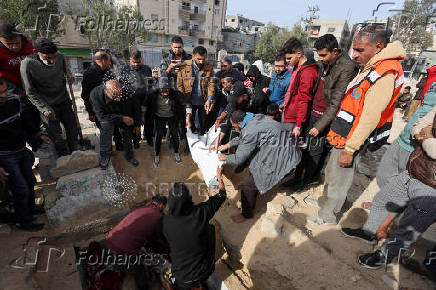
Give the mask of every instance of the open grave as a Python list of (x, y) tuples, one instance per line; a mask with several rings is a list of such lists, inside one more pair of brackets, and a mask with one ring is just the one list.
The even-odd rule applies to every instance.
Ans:
[[(259, 197), (254, 219), (241, 224), (234, 224), (230, 217), (240, 210), (238, 185), (245, 179), (247, 171), (235, 175), (234, 168), (226, 167), (224, 173), (228, 199), (213, 220), (217, 232), (216, 271), (229, 289), (414, 289), (432, 289), (431, 282), (396, 265), (389, 269), (367, 270), (356, 263), (358, 254), (373, 251), (373, 247), (359, 241), (345, 238), (340, 231), (341, 226), (361, 226), (369, 213), (360, 207), (361, 201), (370, 201), (378, 190), (376, 181), (357, 173), (346, 206), (347, 210), (338, 226), (312, 227), (306, 224), (306, 217), (316, 213), (316, 208), (307, 205), (303, 200), (308, 196), (316, 198), (322, 194), (323, 186), (314, 187), (300, 194), (289, 196), (287, 190), (278, 190)], [(42, 216), (47, 225), (39, 238), (13, 229), (8, 237), (1, 238), (6, 253), (0, 259), (3, 266), (0, 271), (6, 289), (80, 289), (80, 281), (75, 262), (73, 247), (83, 247), (93, 240), (102, 240), (105, 233), (127, 214), (131, 208), (150, 200), (152, 195), (158, 192), (166, 195), (174, 182), (185, 182), (190, 187), (194, 202), (203, 202), (216, 192), (208, 189), (198, 168), (189, 155), (182, 155), (182, 164), (176, 165), (167, 141), (162, 147), (160, 168), (155, 169), (152, 164), (152, 148), (144, 143), (134, 153), (140, 164), (136, 169), (125, 161), (121, 152), (115, 152), (112, 161), (113, 166), (106, 174), (111, 178), (115, 177), (121, 185), (117, 187), (122, 198), (115, 198), (109, 194), (103, 195), (103, 202), (89, 206), (92, 195), (92, 183), (99, 174), (99, 169), (95, 169), (95, 157), (90, 152), (86, 157), (93, 167), (76, 173), (65, 171), (60, 179), (43, 178), (43, 188), (48, 217)], [(58, 196), (62, 177), (70, 196), (74, 196), (74, 186), (82, 187), (85, 182), (72, 186), (67, 179), (85, 180), (91, 184), (83, 187), (91, 190), (80, 193), (89, 199), (61, 203), (53, 216), (50, 206)], [(52, 248), (52, 256), (47, 263), (42, 259), (31, 267), (21, 267), (23, 263), (14, 259), (23, 256), (23, 248), (32, 248), (41, 238), (46, 238), (37, 255), (45, 258)], [(421, 238), (416, 246), (418, 259), (422, 260), (426, 249), (430, 249), (432, 243)]]

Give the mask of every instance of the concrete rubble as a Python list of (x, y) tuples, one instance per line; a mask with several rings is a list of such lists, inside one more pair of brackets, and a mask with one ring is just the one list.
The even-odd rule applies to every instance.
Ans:
[(58, 158), (56, 163), (56, 167), (51, 169), (50, 172), (51, 176), (57, 179), (58, 178), (96, 167), (99, 165), (99, 154), (94, 151), (89, 150), (87, 151), (74, 151), (71, 155), (65, 156)]
[(106, 209), (113, 206), (113, 204), (122, 199), (121, 193), (119, 191), (117, 181), (117, 176), (114, 169), (111, 165), (106, 171), (99, 168), (94, 168), (64, 176), (58, 179), (55, 190), (49, 189), (44, 191), (45, 203), (45, 209), (50, 223), (55, 224), (61, 221), (77, 218), (84, 214), (100, 210)]

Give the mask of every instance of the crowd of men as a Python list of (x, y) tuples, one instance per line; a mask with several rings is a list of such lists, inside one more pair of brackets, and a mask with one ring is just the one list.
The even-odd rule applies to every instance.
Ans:
[[(319, 208), (317, 215), (308, 218), (307, 222), (313, 226), (336, 225), (362, 154), (377, 152), (389, 139), (395, 107), (411, 111), (410, 87), (403, 88), (404, 78), (401, 62), (406, 55), (399, 41), (390, 43), (390, 32), (378, 25), (367, 25), (353, 38), (351, 58), (341, 50), (335, 37), (329, 33), (320, 37), (311, 48), (305, 48), (296, 37), (286, 41), (274, 60), (274, 72), (271, 78), (264, 76), (256, 65), (251, 65), (246, 74), (243, 66), (233, 64), (230, 58), (221, 59), (218, 73), (207, 60), (207, 50), (201, 46), (194, 47), (192, 56), (185, 52), (182, 39), (176, 36), (172, 39), (170, 51), (164, 56), (158, 73), (143, 64), (142, 53), (133, 47), (130, 51), (128, 62), (116, 76), (112, 70), (112, 58), (109, 52), (100, 49), (94, 53), (92, 65), (84, 72), (82, 83), (82, 98), (91, 121), (100, 129), (100, 168), (109, 167), (113, 140), (116, 150), (123, 151), (127, 161), (134, 166), (140, 165), (134, 156), (134, 149), (140, 149), (140, 140), (144, 139), (154, 150), (153, 166), (159, 168), (162, 140), (168, 136), (176, 164), (182, 163), (179, 146), (187, 137), (187, 130), (199, 135), (205, 135), (213, 125), (221, 130), (218, 143), (209, 149), (219, 151), (218, 157), (226, 166), (234, 164), (236, 173), (248, 168), (249, 174), (241, 187), (242, 214), (231, 217), (237, 224), (254, 217), (257, 194), (263, 194), (278, 186), (288, 188), (291, 194), (300, 193), (315, 184), (324, 183), (324, 193), (318, 200), (306, 199), (308, 204)], [(33, 222), (35, 178), (32, 171), (32, 154), (26, 142), (37, 156), (43, 142), (54, 145), (58, 156), (67, 155), (78, 149), (78, 125), (66, 84), (73, 82), (66, 60), (52, 41), (46, 38), (39, 38), (32, 42), (3, 21), (0, 25), (0, 133), (0, 180), (7, 182), (12, 196), (17, 228), (25, 230), (39, 230), (44, 226)], [(380, 189), (372, 202), (366, 205), (371, 214), (362, 229), (342, 228), (343, 235), (370, 243), (388, 238), (381, 248), (372, 253), (360, 255), (358, 261), (362, 266), (373, 269), (389, 264), (414, 242), (436, 220), (436, 95), (435, 70), (433, 65), (420, 92), (418, 109), (409, 116), (409, 122), (395, 142), (389, 146), (380, 163), (377, 178)], [(167, 202), (166, 198), (157, 195), (149, 206), (134, 210), (108, 234), (105, 246), (117, 254), (129, 255), (139, 252), (142, 245), (154, 246), (160, 240), (168, 246), (177, 289), (190, 289), (208, 281), (214, 273), (215, 232), (208, 222), (226, 199), (221, 167), (217, 169), (220, 193), (195, 206), (188, 188), (182, 183), (175, 183), (168, 200), (169, 214), (162, 214)], [(402, 261), (415, 271), (427, 274), (436, 269), (419, 267), (409, 261)], [(389, 235), (388, 228), (402, 212), (398, 227)], [(61, 124), (65, 131), (65, 141)]]

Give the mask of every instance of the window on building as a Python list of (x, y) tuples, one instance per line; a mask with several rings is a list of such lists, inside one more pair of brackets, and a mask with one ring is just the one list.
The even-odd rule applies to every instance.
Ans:
[(199, 45), (204, 45), (204, 39), (199, 39), (198, 42)]
[(220, 11), (220, 9), (218, 8), (214, 10), (215, 15), (219, 15)]
[(214, 41), (212, 40), (210, 40), (209, 43), (210, 46), (213, 46), (214, 45)]
[(258, 26), (257, 28), (256, 26), (255, 31), (258, 32), (259, 30)]
[(242, 18), (239, 22), (239, 23), (243, 23), (243, 22)]
[(151, 21), (158, 21), (158, 15), (156, 14), (151, 14)]
[(220, 0), (215, 0), (215, 5), (220, 5)]
[(232, 19), (231, 22), (235, 22), (236, 19)]
[(335, 28), (328, 28), (328, 32), (334, 32), (335, 30)]

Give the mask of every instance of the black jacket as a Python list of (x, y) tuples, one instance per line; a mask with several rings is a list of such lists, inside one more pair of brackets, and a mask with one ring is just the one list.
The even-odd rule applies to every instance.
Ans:
[[(166, 76), (171, 79), (172, 82), (175, 82), (177, 79), (177, 72), (176, 74), (174, 70), (169, 74), (171, 75), (167, 75), (166, 71), (171, 63), (171, 59), (172, 60), (176, 59), (175, 55), (171, 49), (168, 51), (163, 51), (162, 56), (163, 54), (163, 56), (160, 67), (162, 76)], [(182, 57), (183, 61), (187, 60), (192, 59), (192, 55), (187, 53), (183, 50)]]
[(270, 79), (269, 77), (263, 76), (259, 70), (256, 65), (251, 65), (246, 75), (248, 77), (256, 77), (255, 82), (253, 88), (248, 88), (248, 91), (254, 103), (254, 111), (250, 109), (250, 112), (255, 113), (260, 113), (265, 114), (267, 107), (270, 102), (267, 94), (263, 93), (263, 89), (269, 87)]
[(93, 64), (83, 73), (82, 87), (82, 91), (81, 96), (84, 102), (86, 110), (90, 116), (95, 116), (95, 113), (90, 102), (90, 94), (93, 89), (98, 86), (103, 84), (106, 80), (116, 79), (114, 73), (110, 70), (102, 70), (97, 64)]
[[(184, 96), (179, 92), (172, 89), (170, 89), (169, 100), (169, 102), (171, 106), (173, 114), (178, 118), (180, 118), (183, 114), (185, 109)], [(147, 97), (142, 105), (146, 107), (147, 112), (151, 112), (154, 116), (156, 113), (158, 108), (157, 107), (157, 100), (160, 96), (159, 95), (159, 89), (151, 89), (147, 95)]]
[(125, 125), (122, 119), (123, 116), (128, 116), (134, 119), (134, 126), (136, 127), (141, 125), (141, 110), (140, 105), (136, 99), (132, 96), (124, 97), (119, 101), (113, 101), (107, 97), (104, 91), (104, 85), (100, 85), (91, 91), (90, 100), (92, 104), (93, 109), (97, 117), (100, 122), (114, 122), (122, 127), (126, 126)]
[(170, 255), (172, 263), (172, 271), (175, 276), (178, 283), (183, 284), (189, 282), (205, 281), (214, 271), (215, 267), (215, 227), (208, 222), (210, 221), (226, 199), (226, 190), (220, 190), (218, 194), (209, 198), (209, 200), (194, 206), (189, 191), (186, 186), (180, 194), (170, 193), (168, 202), (169, 214), (162, 217), (162, 231), (170, 246)]
[(0, 151), (6, 152), (7, 151), (18, 151), (24, 149), (26, 144), (26, 136), (32, 136), (37, 135), (41, 132), (39, 130), (35, 130), (34, 126), (24, 123), (20, 117), (20, 100), (18, 96), (10, 93), (6, 101), (0, 101), (0, 136), (2, 136), (0, 139)]
[(245, 89), (249, 97), (249, 102), (245, 104), (237, 104), (236, 100), (240, 94), (238, 91), (238, 87), (245, 86), (240, 82), (238, 82), (233, 85), (232, 93), (229, 98), (229, 103), (226, 108), (228, 115), (227, 113), (228, 118), (233, 112), (237, 110), (241, 110), (245, 112), (250, 112), (256, 114), (265, 114), (268, 105), (270, 101), (268, 97), (263, 93), (250, 93), (249, 89)]
[(129, 63), (121, 68), (119, 81), (123, 88), (127, 90), (135, 96), (141, 104), (143, 102), (148, 91), (150, 89), (153, 87), (154, 80), (152, 77), (152, 70), (146, 65), (140, 65), (137, 69), (133, 68)]

